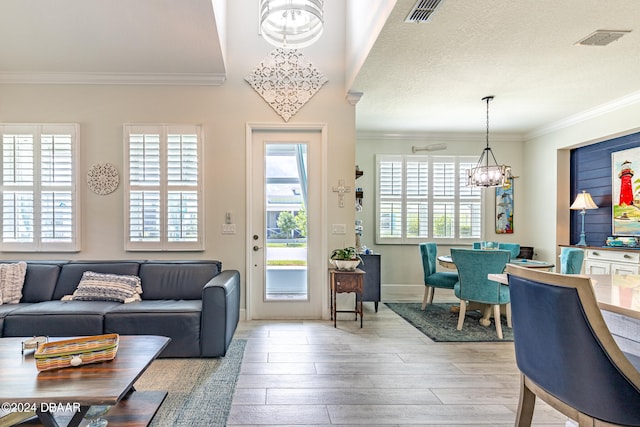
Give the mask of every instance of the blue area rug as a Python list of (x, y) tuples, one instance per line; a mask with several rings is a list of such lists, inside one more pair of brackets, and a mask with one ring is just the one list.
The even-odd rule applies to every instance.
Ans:
[(467, 311), (462, 330), (457, 332), (458, 313), (451, 312), (451, 307), (458, 304), (443, 303), (427, 305), (425, 310), (421, 311), (421, 303), (385, 303), (388, 307), (435, 342), (470, 342), (513, 341), (513, 330), (507, 327), (505, 317), (501, 317), (504, 340), (500, 340), (497, 336), (493, 317), (490, 327), (482, 327), (477, 321), (482, 317), (479, 311)]
[(233, 339), (225, 357), (221, 358), (157, 359), (152, 364), (135, 384), (136, 390), (167, 390), (168, 395), (158, 410), (150, 425), (158, 427), (175, 426), (193, 426), (222, 427), (226, 426), (247, 340)]

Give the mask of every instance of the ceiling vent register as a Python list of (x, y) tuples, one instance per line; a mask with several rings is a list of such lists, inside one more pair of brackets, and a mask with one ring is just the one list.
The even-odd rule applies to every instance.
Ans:
[(585, 46), (605, 46), (617, 40), (631, 31), (626, 30), (620, 31), (598, 30), (584, 38), (580, 40), (575, 44)]
[(442, 0), (418, 0), (415, 4), (405, 20), (405, 22), (410, 23), (422, 23), (427, 22), (438, 6), (441, 4)]

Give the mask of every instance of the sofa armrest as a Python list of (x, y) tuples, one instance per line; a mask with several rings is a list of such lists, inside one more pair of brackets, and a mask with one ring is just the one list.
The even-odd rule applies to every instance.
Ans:
[(213, 278), (203, 287), (202, 298), (201, 333), (200, 337), (201, 357), (217, 357), (225, 355), (239, 321), (240, 305), (240, 273), (235, 270), (225, 270)]

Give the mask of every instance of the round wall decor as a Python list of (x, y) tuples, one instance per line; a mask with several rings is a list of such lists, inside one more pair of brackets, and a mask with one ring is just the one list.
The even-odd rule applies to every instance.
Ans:
[(118, 171), (115, 166), (109, 163), (97, 163), (91, 167), (87, 175), (87, 182), (92, 192), (101, 195), (106, 195), (115, 191), (119, 184), (119, 176)]

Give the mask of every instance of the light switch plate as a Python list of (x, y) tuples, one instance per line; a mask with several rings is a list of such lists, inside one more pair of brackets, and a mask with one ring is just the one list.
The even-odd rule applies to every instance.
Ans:
[(222, 224), (222, 234), (236, 234), (236, 225), (234, 224)]
[(333, 234), (339, 234), (343, 235), (346, 234), (346, 225), (344, 224), (333, 224), (332, 229)]

